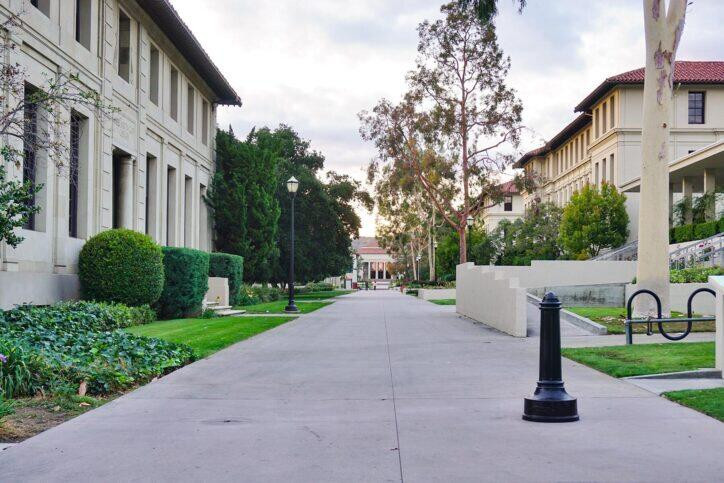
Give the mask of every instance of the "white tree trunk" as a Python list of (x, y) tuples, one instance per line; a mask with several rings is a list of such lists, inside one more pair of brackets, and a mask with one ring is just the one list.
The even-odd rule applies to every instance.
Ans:
[[(646, 49), (642, 137), (641, 191), (640, 195), (637, 282), (640, 288), (652, 290), (660, 296), (663, 314), (670, 314), (668, 221), (669, 217), (669, 139), (675, 56), (683, 30), (686, 10), (686, 0), (669, 0), (668, 10), (663, 0), (643, 0)], [(637, 315), (655, 314), (655, 305), (650, 297), (641, 294), (635, 301), (634, 310)]]

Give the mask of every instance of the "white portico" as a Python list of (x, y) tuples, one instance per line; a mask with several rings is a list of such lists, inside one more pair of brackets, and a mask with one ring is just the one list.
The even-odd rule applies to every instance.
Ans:
[(391, 282), (393, 275), (392, 265), (394, 260), (387, 250), (381, 247), (375, 237), (361, 237), (353, 241), (353, 267), (352, 272), (347, 274), (345, 282), (351, 288), (356, 287), (358, 283), (363, 281), (375, 284), (387, 285)]

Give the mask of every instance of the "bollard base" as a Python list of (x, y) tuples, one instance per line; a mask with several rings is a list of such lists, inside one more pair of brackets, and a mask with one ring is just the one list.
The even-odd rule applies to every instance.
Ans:
[(540, 422), (572, 422), (580, 420), (577, 410), (577, 400), (571, 396), (565, 391), (562, 381), (559, 383), (552, 383), (550, 380), (545, 382), (539, 382), (536, 391), (532, 397), (524, 399), (524, 412), (522, 418), (527, 421)]

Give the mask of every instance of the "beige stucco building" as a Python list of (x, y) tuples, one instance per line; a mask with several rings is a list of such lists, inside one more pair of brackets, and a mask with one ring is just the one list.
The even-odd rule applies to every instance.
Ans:
[(394, 275), (392, 268), (394, 259), (385, 248), (381, 247), (376, 237), (361, 237), (352, 241), (353, 254), (352, 267), (352, 272), (345, 275), (345, 286), (348, 288), (356, 288), (358, 283), (362, 281), (366, 281), (378, 286), (386, 288), (388, 287)]
[[(528, 207), (535, 202), (552, 202), (561, 206), (568, 202), (572, 194), (588, 182), (599, 186), (602, 182), (612, 183), (620, 189), (641, 176), (641, 134), (643, 103), (643, 69), (635, 69), (606, 79), (575, 107), (578, 116), (544, 145), (526, 154), (515, 163), (515, 167), (537, 174), (540, 178), (537, 190), (522, 193), (524, 206)], [(668, 157), (673, 162), (724, 138), (724, 62), (702, 62), (678, 61), (675, 68), (673, 109), (670, 121), (671, 133)], [(683, 181), (673, 178), (670, 187), (670, 205), (685, 195), (691, 196), (724, 184), (724, 166), (713, 166), (706, 172), (707, 180), (688, 179)], [(630, 240), (638, 239), (638, 192), (627, 192), (627, 208), (630, 218)]]
[(483, 222), (483, 227), (486, 233), (491, 233), (497, 228), (500, 222), (504, 220), (513, 221), (523, 216), (525, 212), (523, 198), (514, 183), (511, 181), (502, 185), (501, 189), (503, 193), (503, 202), (492, 204), (485, 200), (484, 202), (485, 208), (482, 212), (481, 218)]
[(78, 254), (86, 239), (103, 230), (121, 226), (149, 234), (160, 244), (211, 250), (209, 216), (203, 198), (211, 179), (213, 168), (213, 145), (216, 127), (216, 107), (221, 104), (241, 105), (240, 99), (167, 0), (1, 0), (0, 18), (19, 13), (23, 22), (9, 40), (18, 47), (9, 51), (9, 63), (19, 63), (26, 71), (26, 91), (43, 88), (47, 79), (59, 72), (77, 72), (84, 87), (100, 93), (104, 102), (119, 109), (110, 119), (78, 106), (60, 114), (68, 120), (65, 134), (70, 158), (66, 166), (76, 164), (74, 172), (59, 172), (44, 152), (34, 153), (32, 167), (25, 160), (22, 166), (8, 166), (10, 174), (18, 179), (30, 179), (44, 186), (34, 201), (41, 210), (25, 229), (18, 230), (25, 239), (17, 248), (0, 245), (0, 307), (26, 302), (45, 303), (77, 295), (78, 285), (76, 274)]

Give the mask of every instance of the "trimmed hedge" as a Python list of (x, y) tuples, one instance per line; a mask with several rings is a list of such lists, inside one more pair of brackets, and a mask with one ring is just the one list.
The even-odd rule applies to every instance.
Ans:
[(241, 304), (241, 290), (243, 283), (243, 257), (231, 254), (218, 252), (210, 254), (209, 263), (209, 276), (227, 278), (229, 287), (229, 303), (233, 306)]
[(201, 314), (203, 300), (208, 288), (209, 262), (209, 253), (193, 249), (174, 247), (162, 247), (165, 276), (165, 281), (162, 293), (154, 307), (160, 319), (169, 319)]
[(137, 306), (155, 303), (160, 297), (164, 282), (164, 268), (161, 248), (148, 236), (129, 229), (112, 229), (100, 233), (87, 240), (79, 255), (79, 276), (83, 298), (90, 300), (121, 303), (131, 306)]
[(670, 229), (670, 243), (681, 243), (710, 237), (720, 233), (724, 233), (724, 217), (718, 221), (713, 221), (696, 224), (681, 225)]
[(708, 238), (717, 234), (718, 221), (712, 221), (694, 225), (694, 235), (695, 239), (701, 239)]

